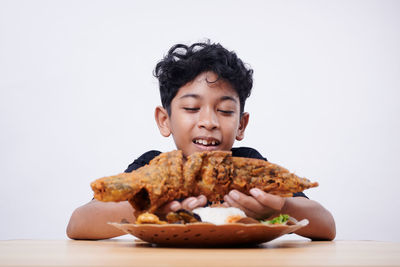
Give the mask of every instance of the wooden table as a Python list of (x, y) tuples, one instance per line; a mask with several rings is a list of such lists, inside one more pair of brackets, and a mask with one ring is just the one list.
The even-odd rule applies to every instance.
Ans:
[(84, 241), (62, 240), (47, 241), (43, 240), (20, 240), (0, 241), (0, 266), (147, 266), (203, 266), (207, 267), (216, 266), (338, 266), (400, 266), (400, 243), (395, 243), (371, 241), (345, 241), (323, 242), (279, 240), (265, 243), (257, 247), (237, 248), (175, 248), (157, 247), (140, 241), (128, 240)]

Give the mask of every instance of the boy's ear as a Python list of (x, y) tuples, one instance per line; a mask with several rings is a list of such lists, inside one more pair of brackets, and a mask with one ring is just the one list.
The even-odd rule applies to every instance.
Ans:
[(244, 137), (244, 133), (249, 121), (249, 113), (245, 112), (241, 115), (239, 126), (236, 137), (236, 140), (241, 141)]
[(160, 133), (165, 137), (171, 136), (170, 135), (171, 133), (169, 123), (169, 118), (167, 110), (160, 106), (157, 106), (155, 110), (155, 119), (159, 129)]

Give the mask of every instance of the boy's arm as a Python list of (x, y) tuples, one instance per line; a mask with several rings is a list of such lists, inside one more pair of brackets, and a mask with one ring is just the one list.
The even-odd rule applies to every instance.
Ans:
[(115, 237), (126, 234), (124, 232), (108, 224), (108, 222), (120, 222), (123, 218), (131, 223), (135, 222), (135, 218), (133, 215), (134, 210), (128, 201), (118, 202), (104, 202), (93, 200), (88, 203), (76, 209), (71, 216), (67, 229), (67, 234), (70, 239), (102, 239)]
[(250, 192), (252, 196), (245, 195), (233, 189), (224, 199), (227, 206), (232, 206), (237, 207), (245, 211), (248, 216), (258, 219), (265, 219), (277, 216), (280, 214), (288, 214), (298, 220), (301, 220), (305, 218), (309, 220), (309, 224), (295, 232), (295, 233), (313, 240), (334, 240), (336, 233), (335, 222), (330, 212), (317, 202), (303, 197), (292, 197), (286, 198), (266, 193), (258, 189), (251, 189)]
[[(67, 229), (67, 234), (70, 239), (104, 239), (123, 235), (126, 233), (106, 223), (110, 222), (119, 222), (123, 219), (127, 220), (130, 223), (134, 223), (136, 220), (133, 214), (134, 210), (128, 201), (116, 202), (104, 202), (93, 200), (92, 201), (76, 209), (71, 216)], [(171, 211), (175, 211), (179, 209), (184, 209), (191, 210), (198, 207), (204, 206), (207, 202), (206, 196), (201, 195), (197, 197), (190, 197), (185, 199), (181, 202), (175, 201), (170, 202), (160, 208), (157, 212), (158, 215), (164, 215)]]
[(307, 219), (309, 220), (309, 224), (295, 232), (297, 234), (309, 238), (313, 240), (333, 240), (336, 235), (336, 228), (334, 219), (330, 212), (317, 202), (303, 197), (291, 197), (285, 199), (285, 203), (280, 213), (284, 214), (288, 214), (298, 220)]

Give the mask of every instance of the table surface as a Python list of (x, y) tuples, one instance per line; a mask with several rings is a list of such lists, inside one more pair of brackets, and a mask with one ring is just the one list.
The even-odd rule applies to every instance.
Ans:
[(113, 240), (91, 241), (57, 240), (14, 240), (0, 241), (0, 266), (148, 266), (231, 266), (362, 266), (400, 266), (400, 243), (396, 243), (373, 241), (352, 241), (314, 242), (303, 240), (282, 240), (278, 239), (255, 247), (235, 248), (177, 248), (159, 247), (137, 240)]

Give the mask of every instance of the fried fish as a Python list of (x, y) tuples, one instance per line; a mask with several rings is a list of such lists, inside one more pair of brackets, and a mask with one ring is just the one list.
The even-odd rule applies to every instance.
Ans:
[(252, 158), (233, 157), (231, 152), (225, 151), (197, 152), (191, 155), (185, 160), (181, 151), (177, 150), (163, 153), (151, 160), (149, 164), (129, 173), (123, 173), (98, 179), (91, 183), (95, 199), (102, 201), (124, 201), (128, 200), (135, 210), (136, 216), (144, 212), (153, 213), (164, 204), (173, 200), (202, 194), (206, 196), (208, 200), (213, 202), (220, 201), (230, 190), (235, 189), (246, 194), (253, 188), (259, 188), (265, 192), (286, 197), (296, 192), (301, 192), (306, 189), (319, 186), (317, 182), (311, 182), (307, 179), (299, 177), (280, 166), (266, 161)]

